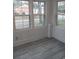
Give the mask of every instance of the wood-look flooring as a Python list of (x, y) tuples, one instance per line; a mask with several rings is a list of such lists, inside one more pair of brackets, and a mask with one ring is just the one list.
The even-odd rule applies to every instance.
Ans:
[(64, 43), (62, 43), (59, 41), (55, 39), (42, 39), (37, 41), (36, 41), (24, 44), (20, 46), (16, 47), (14, 47), (14, 49), (13, 53), (14, 51), (13, 56), (14, 54), (13, 59), (65, 59), (65, 47)]

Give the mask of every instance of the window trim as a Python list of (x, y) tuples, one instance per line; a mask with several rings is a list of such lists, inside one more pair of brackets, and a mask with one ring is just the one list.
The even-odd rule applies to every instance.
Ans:
[[(58, 12), (57, 14), (58, 10), (58, 2), (60, 2), (64, 1), (65, 3), (65, 0), (59, 0), (61, 1), (56, 1), (56, 26), (62, 27), (64, 26), (59, 26), (58, 23), (58, 18), (57, 20)], [(64, 25), (65, 27), (65, 22)], [(64, 13), (64, 15), (65, 15), (65, 14)]]
[[(23, 30), (31, 28), (30, 27), (30, 4), (29, 0), (25, 0), (23, 1), (28, 1), (29, 3), (28, 2), (29, 10), (29, 14), (27, 15), (18, 15), (14, 14), (14, 2), (13, 5), (13, 22), (14, 26), (13, 24), (14, 30), (21, 30), (25, 29)], [(16, 29), (15, 20), (16, 15), (17, 16), (29, 16), (29, 28), (28, 28)], [(22, 1), (23, 0), (21, 0), (21, 1)], [(23, 20), (23, 19), (22, 18), (22, 20)]]
[[(44, 14), (38, 14), (38, 15), (44, 15), (44, 26), (40, 27), (39, 28), (45, 27), (45, 25), (47, 25), (47, 10), (46, 9), (47, 9), (47, 4), (46, 1), (39, 1), (38, 0), (37, 1), (35, 0), (35, 1), (32, 0), (24, 0), (24, 1), (28, 1), (29, 2), (29, 15), (16, 15), (14, 14), (14, 3), (13, 3), (13, 23), (14, 24), (13, 27), (14, 27), (14, 30), (28, 30), (32, 28), (36, 28), (34, 25), (34, 15), (33, 15), (33, 2), (44, 2)], [(16, 26), (15, 26), (15, 16), (29, 16), (29, 28), (16, 29)], [(37, 28), (38, 28), (38, 27)]]
[[(46, 2), (44, 1), (35, 1), (37, 0), (33, 1), (34, 2), (38, 2), (39, 5), (39, 2), (44, 2), (44, 14), (38, 14), (33, 14), (33, 19), (34, 20), (34, 17), (35, 15), (38, 16), (36, 15), (42, 16), (43, 15), (44, 17), (44, 22), (43, 26), (35, 26), (35, 24), (33, 25), (35, 29), (36, 28), (43, 27), (46, 25), (46, 15), (47, 17), (46, 9), (47, 5), (46, 7)], [(33, 21), (33, 23), (35, 22)], [(33, 7), (33, 6), (32, 5), (32, 7)], [(33, 13), (33, 10), (32, 11)]]

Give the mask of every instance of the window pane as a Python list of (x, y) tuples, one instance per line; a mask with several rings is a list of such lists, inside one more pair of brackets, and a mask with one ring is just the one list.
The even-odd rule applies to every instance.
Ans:
[(44, 14), (44, 2), (40, 2), (39, 6), (40, 4), (40, 9), (39, 7), (41, 14)]
[(34, 18), (34, 26), (36, 27), (45, 25), (44, 24), (44, 16), (42, 15), (35, 15)]
[(64, 26), (65, 20), (65, 15), (58, 15), (57, 19), (58, 17), (58, 23), (57, 24), (61, 26)]
[(33, 2), (33, 14), (44, 14), (44, 2)]
[(19, 15), (24, 15), (22, 14), (28, 15), (29, 13), (29, 2), (27, 1), (15, 0), (14, 1), (14, 14)]
[(64, 1), (60, 1), (59, 3), (58, 1), (58, 6), (57, 19), (57, 25), (62, 26), (66, 25), (65, 24), (65, 2)]
[(29, 16), (15, 16), (15, 25), (16, 29), (21, 29), (30, 27), (29, 26)]
[(36, 27), (43, 26), (45, 21), (44, 22), (45, 16), (44, 18), (45, 13), (44, 15), (44, 10), (45, 6), (44, 8), (45, 3), (43, 2), (33, 2), (33, 8), (34, 20), (34, 26)]
[(33, 2), (33, 14), (38, 14), (39, 12), (39, 7), (38, 2)]
[(22, 3), (22, 7), (21, 5), (22, 11), (21, 13), (25, 15), (29, 15), (29, 2), (27, 1), (21, 1)]
[(22, 14), (20, 13), (21, 11), (21, 1), (17, 0), (14, 0), (14, 14), (18, 15)]
[(24, 28), (29, 28), (29, 20), (23, 20)]
[(16, 29), (22, 29), (23, 27), (22, 21), (22, 17), (20, 16), (16, 16), (15, 19), (15, 25)]
[(58, 13), (65, 13), (65, 2), (63, 1), (59, 2), (58, 3)]
[(29, 16), (23, 16), (23, 24), (24, 28), (28, 28), (29, 26)]
[(40, 15), (40, 24), (43, 25), (44, 25), (45, 20), (43, 19), (45, 19), (44, 15)]

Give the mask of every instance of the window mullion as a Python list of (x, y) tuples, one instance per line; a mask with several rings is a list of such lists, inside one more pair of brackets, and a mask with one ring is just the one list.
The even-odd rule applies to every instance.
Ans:
[[(13, 14), (13, 30), (17, 29), (16, 28), (15, 23), (15, 15)], [(14, 2), (13, 4), (13, 12), (14, 14)]]
[(30, 13), (29, 11), (30, 15), (29, 19), (30, 18), (29, 20), (31, 29), (32, 28), (34, 27), (33, 15), (33, 0), (29, 0), (29, 9)]
[[(23, 14), (22, 16), (22, 27), (24, 30), (24, 25), (23, 18)], [(21, 13), (22, 11), (22, 2), (21, 3)], [(22, 0), (21, 0), (21, 1), (22, 1)]]

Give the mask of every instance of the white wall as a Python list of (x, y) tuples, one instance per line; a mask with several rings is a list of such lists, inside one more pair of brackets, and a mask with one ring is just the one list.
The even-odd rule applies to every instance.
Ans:
[(66, 43), (65, 42), (65, 29), (60, 27), (55, 27), (54, 37), (62, 42)]
[[(47, 32), (46, 27), (42, 27), (44, 28), (35, 29), (23, 30), (14, 32), (14, 46), (16, 46), (26, 43), (37, 40), (41, 39), (45, 37), (47, 37)], [(17, 36), (17, 40), (16, 38)]]
[(53, 0), (52, 3), (53, 10), (52, 8), (53, 11), (51, 12), (53, 12), (52, 15), (52, 23), (53, 27), (52, 32), (52, 37), (54, 37), (62, 42), (65, 42), (65, 27), (64, 29), (65, 25), (64, 27), (60, 27), (56, 25), (56, 7), (57, 9), (56, 4), (57, 1), (62, 1), (60, 0)]

